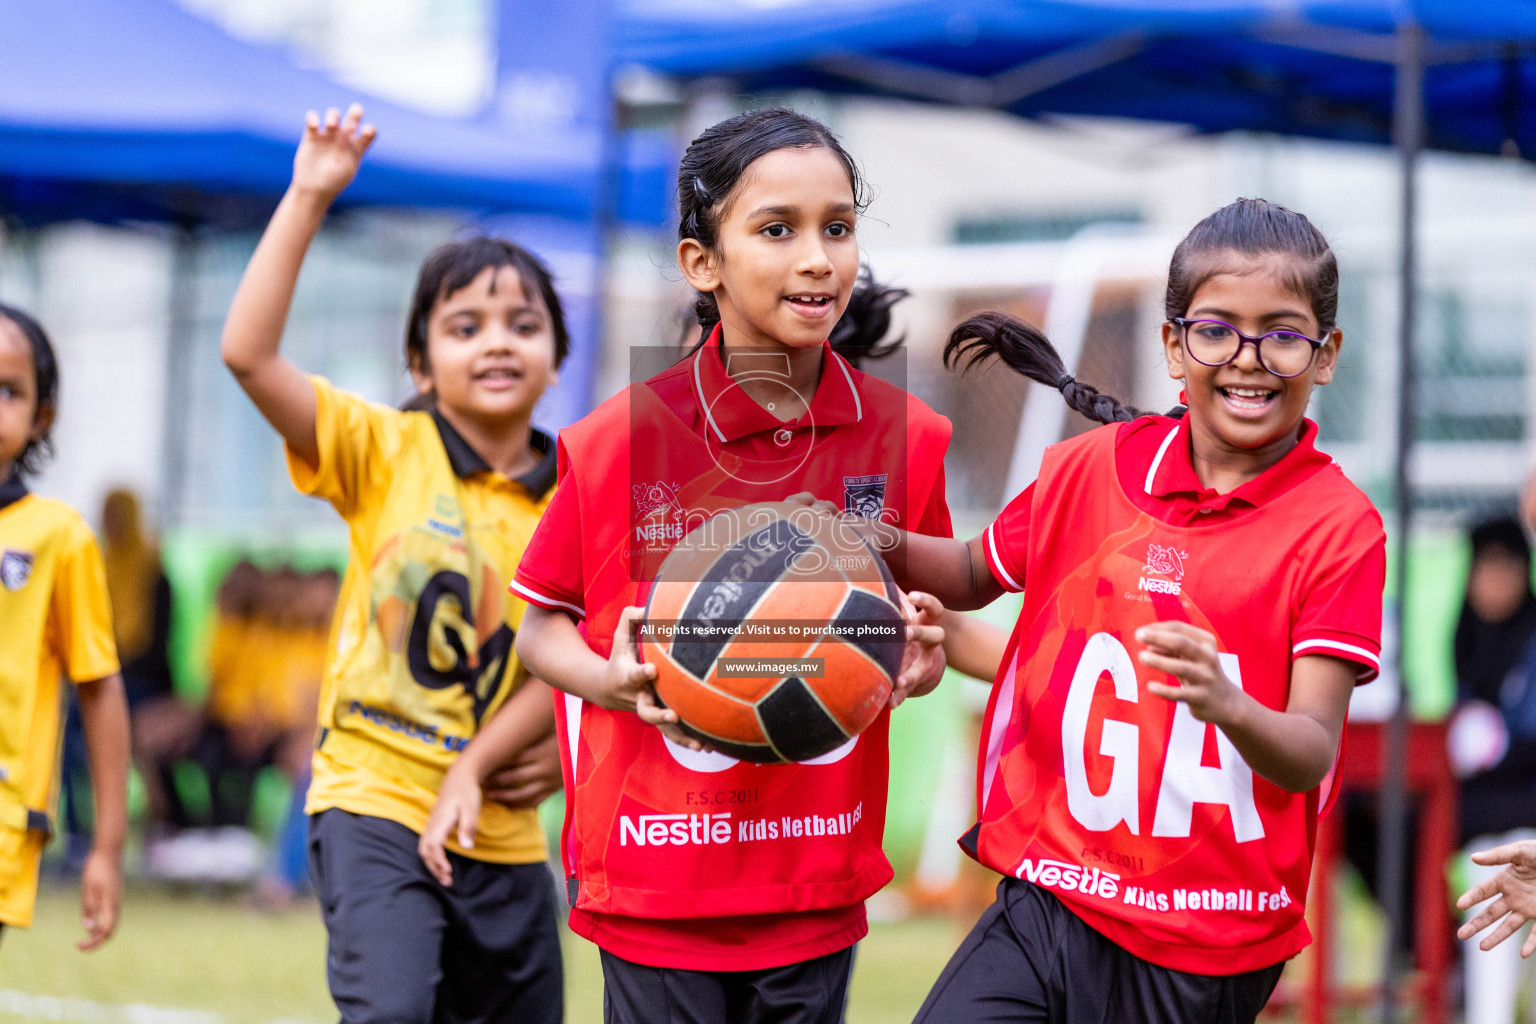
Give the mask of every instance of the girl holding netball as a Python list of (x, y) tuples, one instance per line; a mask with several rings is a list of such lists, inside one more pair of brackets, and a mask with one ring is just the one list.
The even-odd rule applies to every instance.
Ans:
[(1310, 941), (1303, 915), (1317, 817), (1325, 804), (1352, 687), (1377, 673), (1385, 535), (1373, 506), (1314, 445), (1316, 426), (1304, 416), (1313, 389), (1331, 380), (1342, 339), (1336, 324), (1337, 267), (1327, 243), (1305, 217), (1261, 200), (1240, 200), (1204, 219), (1176, 249), (1169, 274), (1162, 339), (1170, 375), (1183, 382), (1186, 407), (1167, 417), (1141, 414), (1071, 378), (1042, 334), (1001, 313), (975, 316), (953, 331), (945, 355), (952, 364), (996, 356), (1019, 372), (1060, 389), (1070, 406), (1107, 425), (1049, 448), (1038, 478), (971, 542), (904, 535), (906, 577), (955, 608), (978, 607), (1008, 590), (1024, 591), (1024, 604), (994, 686), (980, 754), (979, 823), (961, 842), (977, 859), (1006, 875), (995, 901), (953, 957), (917, 1017), (922, 1022), (1253, 1021), (1290, 957)]
[[(627, 389), (559, 436), (561, 481), (513, 584), (531, 604), (516, 644), (528, 668), (565, 693), (556, 705), (568, 796), (563, 859), (573, 930), (601, 946), (609, 1022), (832, 1022), (841, 1021), (854, 944), (867, 930), (863, 901), (892, 877), (881, 847), (887, 786), (887, 714), (832, 753), (801, 763), (757, 765), (705, 750), (677, 730), (675, 713), (659, 706), (651, 689), (656, 667), (639, 662), (632, 629), (659, 560), (699, 515), (807, 490), (849, 514), (873, 515), (920, 534), (950, 535), (941, 468), (950, 424), (906, 393), (856, 370), (827, 343), (855, 290), (860, 270), (855, 228), (865, 197), (855, 163), (823, 124), (787, 110), (757, 110), (715, 124), (690, 145), (679, 171), (679, 264), (698, 293), (702, 343), (677, 364)], [(935, 685), (943, 666), (932, 598), (912, 594), (907, 652), (891, 703)]]
[(423, 263), (409, 314), (404, 350), (416, 393), (406, 412), (369, 403), (302, 372), (279, 352), (284, 323), (305, 253), (336, 196), (351, 182), (375, 133), (356, 105), (345, 114), (310, 115), (291, 181), (246, 270), (224, 326), (223, 358), (253, 402), (283, 438), (295, 486), (330, 503), (349, 525), (350, 557), (331, 634), (308, 795), (310, 871), (329, 936), (328, 982), (343, 1021), (561, 1021), (563, 986), (553, 888), (534, 805), (554, 787), (523, 788), (513, 806), (481, 802), (479, 789), (498, 764), (524, 761), (552, 731), (551, 691), (522, 670), (511, 649), (524, 607), (504, 590), (547, 499), (555, 471), (552, 440), (531, 428), (532, 410), (567, 351), (568, 335), (548, 270), (533, 256), (508, 242), (481, 236), (439, 247)]

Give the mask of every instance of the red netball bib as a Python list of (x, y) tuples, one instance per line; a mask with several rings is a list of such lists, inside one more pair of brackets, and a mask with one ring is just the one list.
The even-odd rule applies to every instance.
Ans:
[(1286, 708), (1295, 634), (1310, 593), (1381, 544), (1381, 522), (1365, 498), (1331, 465), (1262, 507), (1212, 528), (1170, 526), (1137, 507), (1122, 490), (1115, 469), (1115, 427), (1106, 427), (1049, 449), (1032, 496), (1025, 553), (1012, 552), (1012, 564), (1026, 566), (1024, 606), (988, 710), (981, 761), (980, 818), (972, 852), (985, 864), (1048, 889), (1094, 928), (1136, 955), (1163, 966), (1205, 974), (1233, 974), (1269, 965), (1291, 956), (1311, 939), (1302, 917), (1321, 791), (1291, 794), (1254, 773), (1221, 730), (1197, 720), (1186, 705), (1152, 695), (1146, 683), (1178, 681), (1139, 665), (1136, 629), (1157, 621), (1184, 621), (1215, 634), (1225, 676), (1268, 708)]

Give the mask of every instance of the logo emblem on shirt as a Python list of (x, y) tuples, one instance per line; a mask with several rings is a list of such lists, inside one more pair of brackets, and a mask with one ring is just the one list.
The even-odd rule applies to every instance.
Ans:
[(13, 550), (5, 550), (0, 556), (0, 581), (10, 592), (17, 592), (26, 584), (32, 572), (33, 564), (33, 557), (30, 553)]
[(888, 477), (887, 473), (856, 476), (844, 476), (844, 512), (856, 514), (869, 519), (876, 518), (884, 508)]
[(1181, 592), (1182, 581), (1185, 573), (1185, 560), (1189, 557), (1187, 552), (1181, 552), (1174, 547), (1151, 544), (1148, 550), (1144, 572), (1170, 578), (1166, 579), (1150, 579), (1144, 575), (1139, 582), (1139, 588), (1144, 591), (1177, 595)]
[(634, 484), (632, 490), (636, 518), (635, 541), (674, 540), (681, 539), (683, 533), (682, 506), (678, 484), (659, 481), (649, 484)]

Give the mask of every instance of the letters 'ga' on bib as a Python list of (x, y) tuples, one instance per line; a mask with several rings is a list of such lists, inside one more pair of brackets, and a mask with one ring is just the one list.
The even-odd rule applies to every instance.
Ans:
[(1283, 710), (1288, 700), (1294, 616), (1326, 558), (1381, 543), (1380, 517), (1333, 465), (1266, 505), (1212, 528), (1174, 527), (1134, 506), (1115, 478), (1115, 427), (1105, 427), (1049, 449), (1034, 491), (1023, 609), (987, 712), (979, 769), (980, 824), (963, 842), (985, 865), (1045, 887), (1099, 932), (1137, 955), (1166, 967), (1206, 974), (1232, 974), (1273, 964), (1294, 954), (1311, 940), (1303, 916), (1317, 816), (1326, 786), (1292, 794), (1253, 773), (1221, 730), (1196, 720), (1187, 706), (1150, 694), (1145, 683), (1178, 681), (1139, 664), (1135, 631), (1155, 621), (1182, 620), (1215, 634), (1225, 675), (1266, 707)]
[[(660, 919), (688, 919), (786, 913), (855, 905), (887, 883), (893, 874), (881, 847), (888, 777), (888, 715), (882, 714), (861, 736), (819, 759), (800, 765), (752, 765), (717, 754), (697, 755), (666, 743), (659, 731), (627, 713), (614, 713), (566, 696), (556, 702), (568, 796), (563, 848), (569, 899), (578, 911)], [(643, 581), (682, 534), (680, 524), (698, 521), (721, 509), (806, 491), (842, 502), (849, 479), (881, 479), (887, 521), (910, 530), (941, 482), (949, 424), (913, 398), (872, 378), (860, 377), (865, 394), (879, 387), (906, 410), (904, 429), (882, 418), (837, 427), (838, 441), (800, 463), (788, 478), (768, 464), (754, 466), (709, 446), (644, 385), (633, 386), (560, 435), (581, 507), (587, 643), (607, 657), (620, 610), (644, 601)]]

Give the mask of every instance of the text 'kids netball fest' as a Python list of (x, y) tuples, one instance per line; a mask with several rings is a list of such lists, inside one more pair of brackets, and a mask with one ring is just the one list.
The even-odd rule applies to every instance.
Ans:
[(343, 1024), (1235, 1024), (1364, 1020), (1512, 1024), (1530, 1012), (1526, 958), (1536, 951), (1536, 471), (1536, 12), (1523, 0), (1103, 4), (1089, 0), (381, 0), (54, 0), (0, 9), (0, 1007), (19, 1020)]

